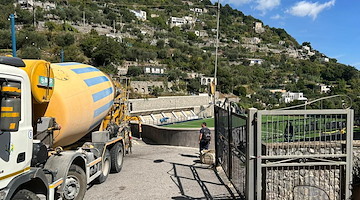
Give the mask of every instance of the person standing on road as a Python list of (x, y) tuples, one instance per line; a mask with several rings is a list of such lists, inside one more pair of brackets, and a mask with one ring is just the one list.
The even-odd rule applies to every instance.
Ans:
[(210, 143), (211, 137), (211, 133), (209, 128), (207, 128), (207, 126), (206, 122), (203, 122), (201, 125), (202, 128), (200, 130), (199, 140), (200, 150), (200, 154), (202, 150), (208, 150), (209, 145)]

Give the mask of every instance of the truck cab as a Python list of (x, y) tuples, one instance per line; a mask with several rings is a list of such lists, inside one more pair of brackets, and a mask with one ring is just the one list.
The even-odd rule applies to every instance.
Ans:
[[(1, 107), (0, 114), (0, 166), (0, 189), (5, 189), (0, 191), (0, 199), (4, 198), (6, 192), (11, 194), (17, 191), (11, 191), (12, 186), (19, 184), (16, 177), (20, 174), (30, 173), (31, 169), (31, 164), (33, 145), (32, 108), (32, 98), (30, 86), (30, 81), (26, 72), (19, 67), (25, 67), (25, 65), (20, 59), (6, 58), (2, 58), (0, 66), (0, 88)], [(21, 184), (24, 181), (20, 181)]]

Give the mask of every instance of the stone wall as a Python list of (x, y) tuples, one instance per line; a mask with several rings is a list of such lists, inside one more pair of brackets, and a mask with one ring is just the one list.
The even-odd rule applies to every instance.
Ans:
[[(305, 197), (309, 199), (324, 200), (335, 200), (342, 199), (341, 194), (343, 194), (345, 190), (345, 165), (330, 165), (325, 163), (321, 166), (307, 166), (309, 162), (321, 162), (318, 160), (311, 160), (311, 158), (300, 158), (301, 159), (296, 158), (286, 161), (297, 164), (301, 166), (291, 166), (263, 167), (262, 175), (263, 189), (263, 195), (265, 195), (266, 199), (277, 199), (281, 200), (294, 199), (301, 199)], [(285, 156), (292, 157), (304, 155), (316, 155), (331, 154), (336, 155), (344, 153), (346, 148), (344, 143), (340, 141), (326, 142), (317, 142), (305, 142), (277, 143), (263, 144), (262, 149), (263, 155), (274, 156)], [(268, 163), (266, 160), (264, 163)]]

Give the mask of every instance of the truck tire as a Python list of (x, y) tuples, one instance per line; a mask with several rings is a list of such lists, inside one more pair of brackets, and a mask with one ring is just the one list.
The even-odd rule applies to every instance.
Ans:
[(124, 153), (123, 144), (121, 142), (117, 142), (110, 150), (111, 160), (111, 172), (116, 173), (120, 172), (122, 168), (123, 163)]
[(87, 186), (86, 175), (82, 168), (77, 165), (72, 164), (68, 172), (64, 185), (64, 192), (62, 196), (63, 199), (68, 200), (81, 200), (84, 198)]
[(21, 189), (23, 190), (19, 190), (13, 197), (12, 200), (40, 200), (40, 198), (34, 193), (28, 190), (24, 189)]
[(101, 169), (102, 173), (101, 174), (97, 179), (97, 182), (100, 183), (104, 183), (107, 178), (110, 172), (111, 164), (111, 157), (109, 152), (110, 151), (106, 149), (105, 155), (103, 159), (103, 163)]

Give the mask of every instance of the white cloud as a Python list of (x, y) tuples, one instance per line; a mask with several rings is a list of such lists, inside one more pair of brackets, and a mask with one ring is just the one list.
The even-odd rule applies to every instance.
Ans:
[(318, 2), (313, 3), (313, 2), (302, 1), (297, 3), (287, 11), (289, 13), (295, 16), (303, 17), (308, 16), (313, 18), (313, 20), (315, 20), (320, 12), (322, 12), (324, 9), (329, 8), (335, 5), (335, 0), (332, 0), (325, 3), (321, 4)]
[(277, 14), (273, 16), (272, 15), (271, 19), (276, 20), (282, 19), (283, 17), (281, 15)]
[(255, 9), (265, 12), (269, 10), (271, 10), (279, 6), (281, 2), (281, 0), (257, 0), (257, 7), (256, 5)]

